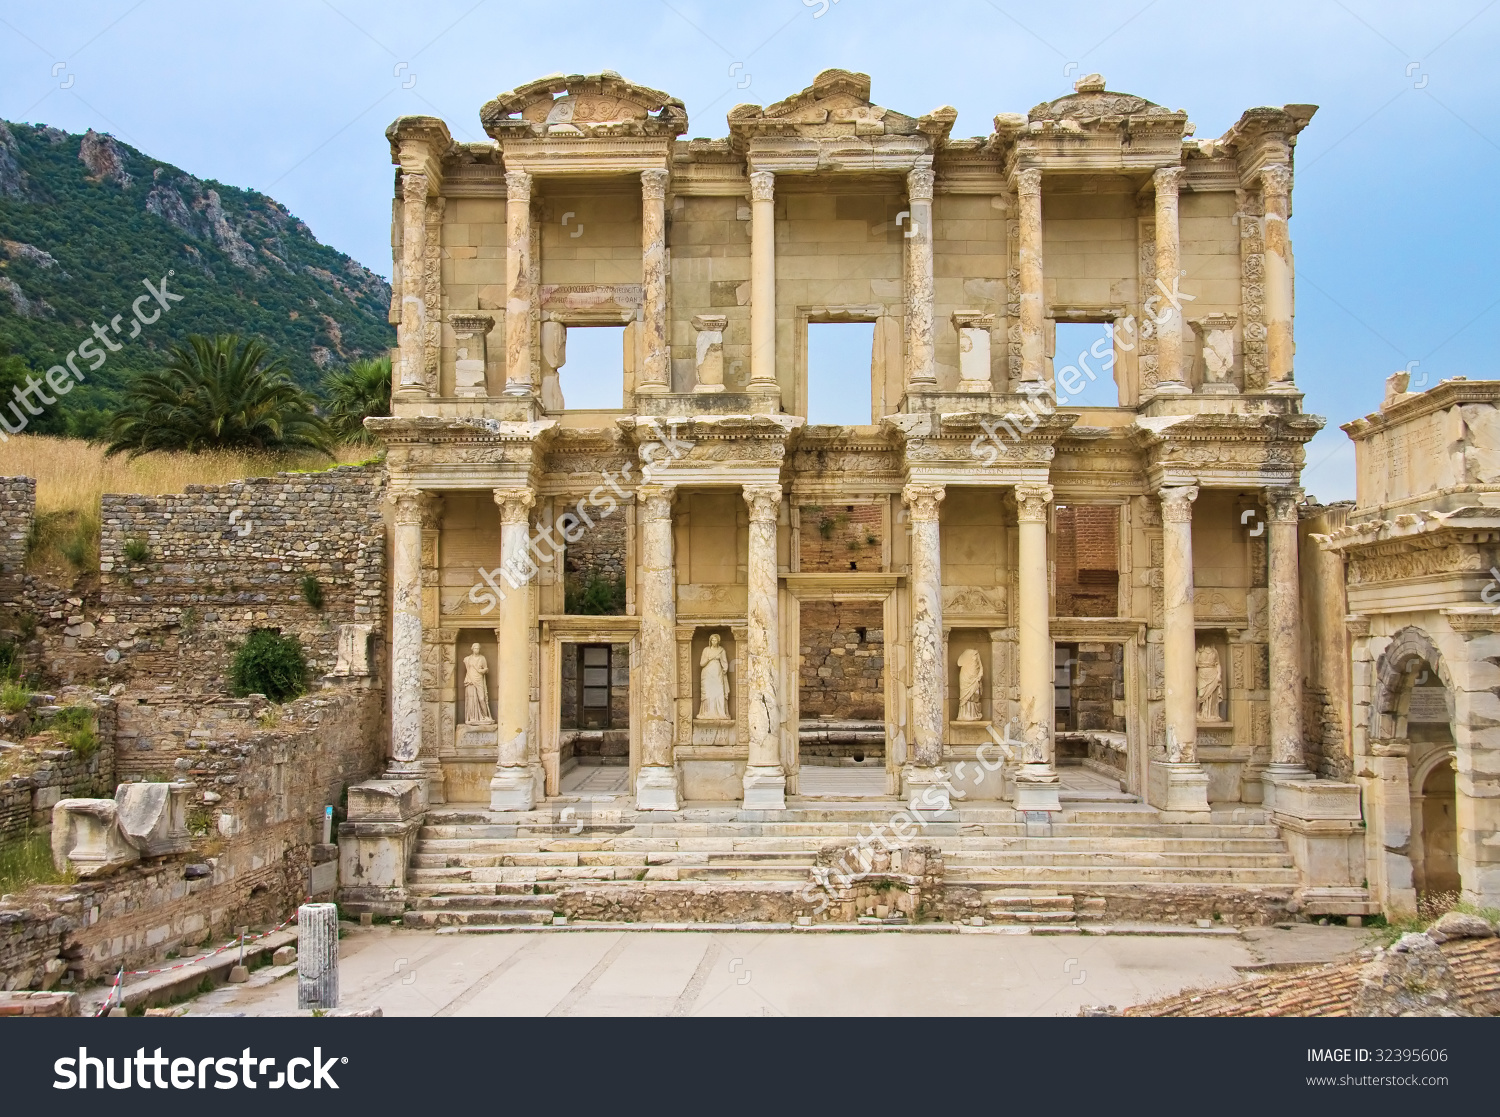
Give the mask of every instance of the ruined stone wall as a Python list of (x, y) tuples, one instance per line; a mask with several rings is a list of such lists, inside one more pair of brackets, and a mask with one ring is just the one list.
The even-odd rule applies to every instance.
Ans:
[(799, 711), (801, 719), (813, 719), (822, 716), (845, 719), (880, 720), (884, 718), (884, 631), (880, 605), (807, 602), (801, 608), (800, 663), (800, 696)]
[[(280, 708), (259, 700), (202, 700), (165, 686), (153, 692), (123, 694), (118, 701), (119, 779), (187, 780), (197, 785), (188, 820), (195, 848), (183, 856), (148, 860), (103, 880), (33, 888), (0, 909), (0, 985), (22, 988), (39, 984), (47, 960), (63, 956), (76, 982), (101, 977), (120, 967), (145, 968), (174, 955), (191, 956), (204, 942), (224, 942), (237, 926), (278, 924), (306, 897), (313, 845), (320, 842), (324, 805), (339, 806), (346, 788), (378, 772), (382, 762), (383, 692), (372, 686), (324, 689)], [(208, 872), (199, 879), (187, 879), (190, 864)]]
[(22, 573), (27, 555), (27, 541), (35, 514), (36, 481), (28, 477), (0, 477), (0, 579), (11, 579)]
[[(385, 473), (378, 467), (346, 466), (318, 473), (277, 475), (212, 486), (189, 486), (187, 493), (156, 496), (106, 494), (101, 503), (100, 598), (67, 605), (61, 631), (45, 633), (48, 670), (61, 681), (167, 679), (210, 693), (225, 692), (232, 647), (256, 628), (274, 628), (301, 638), (313, 678), (334, 668), (340, 622), (370, 622), (380, 631), (384, 619), (386, 546), (381, 507)], [(309, 574), (317, 579), (324, 600), (319, 610), (304, 600), (303, 580)], [(144, 545), (145, 557), (132, 559), (126, 549)]]
[(0, 750), (0, 763), (8, 774), (0, 779), (0, 843), (19, 839), (31, 828), (50, 828), (52, 807), (62, 798), (112, 796), (115, 784), (115, 747), (116, 707), (113, 699), (103, 694), (85, 698), (66, 696), (69, 702), (94, 706), (96, 723), (94, 751), (84, 756), (49, 735), (28, 742), (24, 736), (45, 724), (46, 712), (56, 707), (41, 707), (41, 713), (33, 713), (34, 708), (12, 715), (0, 715), (4, 733), (22, 740), (4, 742), (11, 747)]
[(596, 578), (621, 587), (617, 612), (624, 613), (624, 587), (626, 579), (626, 522), (623, 516), (616, 515), (595, 520), (593, 528), (585, 528), (577, 541), (565, 544), (564, 573), (567, 597), (573, 598), (584, 593), (592, 579)]
[(883, 509), (879, 504), (825, 505), (804, 505), (800, 510), (800, 568), (802, 572), (839, 572), (843, 571), (878, 572), (882, 569)]

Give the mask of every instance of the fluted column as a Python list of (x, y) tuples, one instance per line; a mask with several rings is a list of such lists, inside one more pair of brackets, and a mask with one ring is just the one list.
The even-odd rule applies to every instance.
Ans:
[(778, 681), (780, 669), (777, 546), (777, 531), (782, 492), (779, 484), (746, 486), (742, 492), (749, 509), (747, 644), (745, 694), (749, 701), (749, 751), (743, 783), (743, 808), (749, 810), (785, 810), (785, 775), (780, 758), (780, 742), (783, 719), (783, 708)]
[(507, 189), (506, 320), (506, 394), (524, 395), (532, 393), (532, 345), (531, 312), (535, 297), (532, 281), (532, 240), (530, 211), (532, 176), (525, 171), (510, 171), (505, 174)]
[(1045, 379), (1045, 316), (1041, 190), (1042, 172), (1038, 169), (1021, 170), (1016, 176), (1018, 210), (1020, 291), (1019, 300), (1019, 324), (1021, 336), (1021, 380), (1023, 388), (1039, 389)]
[(1154, 175), (1155, 201), (1156, 274), (1160, 288), (1147, 294), (1156, 296), (1154, 317), (1156, 321), (1158, 381), (1155, 390), (1157, 394), (1182, 394), (1191, 392), (1183, 377), (1183, 321), (1181, 311), (1163, 295), (1161, 288), (1174, 292), (1180, 269), (1179, 193), (1185, 170), (1180, 166), (1157, 169)]
[(1166, 761), (1151, 762), (1147, 793), (1152, 805), (1169, 812), (1207, 812), (1207, 777), (1196, 760), (1196, 654), (1192, 538), (1192, 505), (1198, 494), (1198, 486), (1173, 486), (1160, 489), (1163, 530), (1164, 657)]
[(911, 765), (906, 774), (908, 800), (927, 809), (945, 809), (949, 806), (947, 791), (938, 787), (946, 777), (942, 768), (944, 731), (946, 719), (944, 692), (946, 670), (943, 661), (940, 524), (939, 508), (946, 490), (938, 485), (907, 484), (901, 494), (910, 511), (911, 539), (911, 598), (912, 620), (911, 651), (911, 724), (912, 736)]
[(926, 161), (907, 174), (910, 227), (905, 230), (906, 258), (905, 282), (906, 322), (906, 384), (908, 391), (935, 389), (937, 381), (934, 358), (933, 313), (934, 290), (932, 206), (935, 175), (930, 166), (930, 156)]
[(424, 521), (435, 499), (431, 495), (413, 488), (392, 489), (389, 499), (394, 507), (394, 533), (391, 656), (391, 774), (416, 778), (423, 772), (420, 764), (422, 687), (421, 682), (422, 632), (421, 601), (421, 535)]
[(657, 484), (642, 484), (635, 490), (639, 521), (638, 609), (641, 620), (639, 635), (640, 660), (630, 684), (638, 689), (642, 714), (641, 757), (636, 786), (637, 810), (678, 810), (678, 785), (674, 762), (675, 701), (678, 693), (672, 509), (676, 488)]
[(752, 394), (780, 396), (776, 368), (776, 294), (775, 269), (774, 173), (758, 170), (750, 175), (751, 197), (751, 354), (749, 390)]
[(643, 355), (640, 373), (636, 381), (636, 393), (661, 394), (671, 391), (670, 362), (667, 341), (667, 268), (665, 234), (665, 198), (668, 170), (657, 169), (641, 172), (643, 209), (642, 211)]
[(1060, 782), (1056, 771), (1053, 739), (1054, 721), (1054, 655), (1050, 627), (1050, 583), (1047, 548), (1048, 522), (1053, 493), (1051, 486), (1034, 484), (1015, 486), (1018, 515), (1018, 569), (1017, 632), (1018, 678), (1024, 748), (1023, 761), (1015, 777), (1017, 811), (1060, 811)]
[(1262, 168), (1260, 174), (1264, 207), (1264, 270), (1265, 298), (1264, 307), (1267, 344), (1267, 390), (1274, 392), (1296, 392), (1293, 375), (1294, 267), (1288, 225), (1292, 177), (1290, 169), (1286, 164), (1271, 164)]
[(427, 314), (425, 299), (426, 212), (429, 183), (427, 174), (405, 173), (401, 177), (402, 199), (401, 306), (397, 332), (399, 365), (396, 388), (398, 398), (425, 398), (428, 394), (425, 372), (425, 345)]
[(496, 715), (499, 745), (497, 767), (491, 783), (491, 810), (504, 811), (531, 810), (535, 801), (535, 782), (529, 766), (530, 690), (530, 586), (525, 582), (518, 588), (510, 588), (511, 581), (521, 582), (530, 565), (528, 553), (529, 515), (536, 498), (529, 489), (516, 487), (492, 490), (501, 518), (501, 566), (509, 575), (505, 582), (508, 591), (499, 603), (499, 619), (496, 627), (498, 691)]
[(1268, 775), (1307, 778), (1302, 742), (1302, 690), (1300, 656), (1300, 585), (1299, 572), (1298, 507), (1302, 494), (1297, 488), (1268, 491), (1269, 603), (1269, 679), (1272, 764)]

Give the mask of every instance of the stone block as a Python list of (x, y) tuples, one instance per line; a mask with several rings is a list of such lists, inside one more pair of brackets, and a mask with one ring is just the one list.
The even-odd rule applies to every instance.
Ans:
[(192, 846), (187, 827), (187, 814), (189, 798), (194, 788), (191, 784), (139, 783), (122, 783), (115, 790), (118, 824), (127, 841), (146, 856), (164, 856), (186, 851)]
[(1149, 765), (1147, 794), (1148, 802), (1160, 811), (1175, 815), (1200, 816), (1203, 822), (1209, 821), (1208, 776), (1198, 764), (1176, 764), (1153, 760)]
[(118, 825), (118, 806), (113, 799), (63, 799), (53, 807), (52, 842), (53, 863), (59, 871), (75, 871), (80, 878), (88, 879), (106, 876), (140, 859), (140, 851), (128, 842)]

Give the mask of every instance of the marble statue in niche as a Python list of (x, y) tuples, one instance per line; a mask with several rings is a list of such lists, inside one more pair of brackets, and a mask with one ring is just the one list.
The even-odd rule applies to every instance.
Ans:
[(478, 643), (472, 643), (471, 654), (463, 660), (465, 670), (464, 687), (465, 710), (464, 723), (468, 725), (485, 725), (494, 723), (489, 701), (487, 683), (488, 665)]
[(981, 654), (977, 650), (970, 648), (962, 652), (958, 658), (959, 678), (959, 721), (983, 721), (983, 688), (984, 674)]
[(729, 687), (727, 654), (721, 643), (719, 634), (712, 634), (700, 657), (701, 677), (701, 699), (698, 718), (705, 720), (729, 720), (728, 708)]
[(1205, 645), (1198, 648), (1196, 656), (1196, 684), (1199, 720), (1221, 721), (1221, 708), (1224, 695), (1222, 669), (1218, 653), (1213, 647)]

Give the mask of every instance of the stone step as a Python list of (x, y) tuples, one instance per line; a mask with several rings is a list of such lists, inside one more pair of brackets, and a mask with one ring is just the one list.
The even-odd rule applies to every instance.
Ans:
[(1185, 867), (1170, 869), (1155, 869), (1132, 865), (1091, 868), (1072, 866), (1027, 865), (1015, 866), (966, 867), (962, 872), (949, 872), (945, 882), (948, 886), (981, 888), (999, 883), (1042, 884), (1061, 889), (1102, 884), (1118, 885), (1205, 884), (1264, 887), (1297, 887), (1299, 879), (1296, 869), (1274, 868), (1254, 868), (1232, 869)]
[(999, 896), (991, 901), (991, 911), (1067, 912), (1071, 915), (1074, 909), (1074, 898), (1070, 895), (1041, 895), (1027, 894)]
[(545, 898), (532, 895), (470, 895), (444, 893), (423, 896), (413, 902), (415, 910), (432, 911), (442, 910), (451, 911), (538, 911), (546, 902)]
[(1090, 853), (1027, 849), (998, 852), (962, 853), (944, 856), (944, 863), (948, 871), (976, 866), (1000, 864), (1104, 866), (1135, 865), (1168, 868), (1292, 868), (1293, 864), (1289, 854), (1248, 854), (1222, 853), (1207, 854), (1095, 851)]
[(403, 918), (403, 926), (416, 928), (467, 925), (548, 925), (552, 923), (554, 912), (549, 908), (486, 908), (482, 909), (448, 910), (444, 909), (419, 909), (407, 911)]

